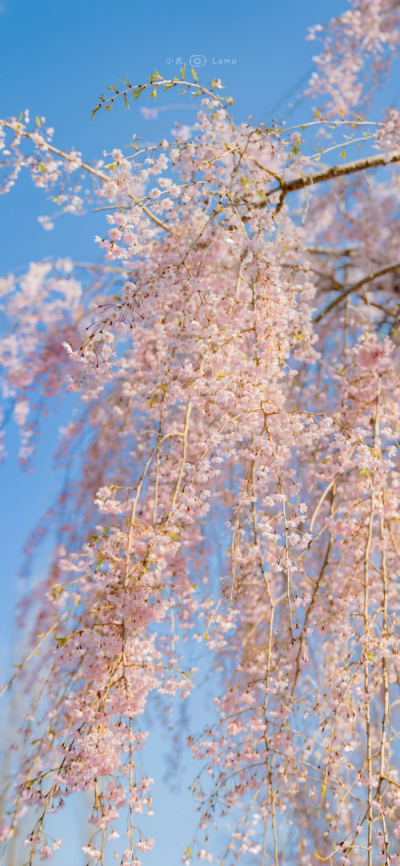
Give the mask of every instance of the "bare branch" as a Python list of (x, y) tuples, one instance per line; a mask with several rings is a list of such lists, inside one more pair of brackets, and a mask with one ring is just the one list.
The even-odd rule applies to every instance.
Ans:
[(390, 273), (400, 268), (400, 262), (396, 262), (386, 266), (371, 274), (366, 276), (359, 281), (345, 288), (343, 292), (330, 302), (331, 303), (315, 317), (314, 322), (316, 324), (320, 321), (349, 295), (354, 292), (355, 292), (364, 285), (388, 273)]
[(287, 193), (299, 190), (321, 182), (327, 181), (368, 169), (386, 165), (400, 161), (400, 152), (397, 151), (390, 154), (386, 153), (379, 154), (346, 163), (342, 165), (335, 165), (320, 172), (308, 175), (303, 175), (286, 182), (282, 180), (279, 187), (274, 187), (265, 193), (267, 197), (280, 192), (284, 197)]

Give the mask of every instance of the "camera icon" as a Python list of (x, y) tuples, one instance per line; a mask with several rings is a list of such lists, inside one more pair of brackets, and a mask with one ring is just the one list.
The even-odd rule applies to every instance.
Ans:
[(192, 67), (201, 67), (206, 65), (207, 61), (206, 57), (203, 55), (201, 55), (194, 54), (190, 56), (189, 62)]

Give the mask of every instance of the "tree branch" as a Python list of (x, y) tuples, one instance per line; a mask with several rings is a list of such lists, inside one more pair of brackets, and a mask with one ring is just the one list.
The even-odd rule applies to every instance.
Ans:
[(379, 154), (346, 163), (342, 165), (336, 165), (314, 174), (301, 176), (293, 179), (286, 182), (282, 180), (279, 186), (274, 187), (264, 194), (268, 197), (279, 192), (284, 196), (288, 193), (325, 181), (348, 175), (356, 172), (389, 164), (400, 161), (400, 150), (390, 154), (386, 153)]
[(314, 324), (316, 324), (320, 321), (345, 298), (350, 294), (356, 291), (364, 285), (386, 274), (394, 271), (400, 268), (400, 261), (388, 265), (371, 274), (366, 276), (359, 281), (345, 288), (343, 292), (330, 302), (325, 309), (320, 312), (314, 319)]
[[(13, 131), (16, 135), (33, 141), (37, 147), (34, 134), (24, 131), (18, 121), (8, 122), (0, 119), (0, 125)], [(136, 203), (152, 221), (161, 228), (169, 233), (169, 227), (154, 215), (149, 208), (142, 204), (140, 200), (128, 193), (127, 197)], [(86, 163), (81, 162), (79, 168), (100, 179), (101, 181), (109, 183), (111, 178), (102, 172)], [(67, 152), (62, 151), (43, 140), (45, 146), (45, 150), (55, 154), (61, 158), (68, 162), (74, 162), (76, 158)]]

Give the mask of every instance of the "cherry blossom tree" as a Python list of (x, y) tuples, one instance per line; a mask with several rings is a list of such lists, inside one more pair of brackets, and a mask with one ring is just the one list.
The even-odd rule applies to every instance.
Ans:
[[(66, 468), (66, 482), (54, 507), (41, 520), (28, 546), (27, 559), (49, 527), (57, 540), (46, 580), (22, 603), (22, 620), (31, 623), (30, 650), (2, 691), (22, 687), (29, 696), (29, 712), (21, 724), (20, 748), (8, 780), (1, 835), (6, 849), (24, 815), (32, 824), (25, 842), (26, 863), (50, 859), (62, 843), (47, 830), (52, 816), (77, 792), (89, 792), (93, 804), (84, 850), (88, 863), (106, 863), (115, 851), (119, 866), (139, 866), (141, 855), (153, 847), (141, 826), (140, 814), (152, 815), (151, 780), (140, 769), (139, 750), (152, 748), (143, 716), (147, 705), (166, 706), (187, 698), (197, 682), (191, 647), (204, 646), (213, 667), (214, 710), (204, 730), (188, 737), (200, 770), (192, 786), (199, 812), (199, 827), (182, 854), (185, 866), (202, 859), (219, 864), (355, 864), (400, 864), (400, 631), (400, 468), (396, 451), (400, 432), (400, 112), (392, 107), (374, 117), (374, 92), (387, 76), (400, 44), (400, 4), (391, 0), (360, 0), (340, 17), (309, 32), (323, 42), (308, 89), (302, 126), (237, 122), (219, 79), (205, 87), (183, 69), (180, 79), (166, 80), (156, 71), (145, 84), (113, 86), (92, 113), (148, 95), (157, 100), (169, 89), (190, 94), (200, 104), (194, 128), (176, 126), (175, 137), (147, 147), (134, 135), (130, 146), (93, 163), (56, 147), (46, 121), (30, 122), (29, 114), (1, 121), (2, 191), (7, 193), (24, 167), (60, 212), (82, 214), (92, 206), (104, 209), (104, 237), (97, 237), (97, 264), (45, 260), (1, 280), (3, 327), (0, 345), (5, 419), (12, 413), (20, 431), (20, 462), (31, 464), (42, 408), (70, 393), (71, 421), (64, 429), (56, 460)], [(118, 818), (126, 822), (125, 838), (114, 827)], [(90, 176), (91, 193), (82, 193), (82, 179)], [(51, 229), (53, 216), (41, 218), (45, 229)]]

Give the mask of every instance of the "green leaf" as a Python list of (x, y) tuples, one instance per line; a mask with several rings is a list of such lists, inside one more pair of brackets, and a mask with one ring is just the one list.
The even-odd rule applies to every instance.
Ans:
[(55, 640), (57, 640), (59, 644), (59, 646), (63, 646), (67, 643), (71, 636), (62, 637), (58, 637), (54, 632), (54, 636)]
[(92, 119), (101, 107), (101, 103), (99, 103), (93, 110), (91, 113), (90, 117), (90, 121)]

